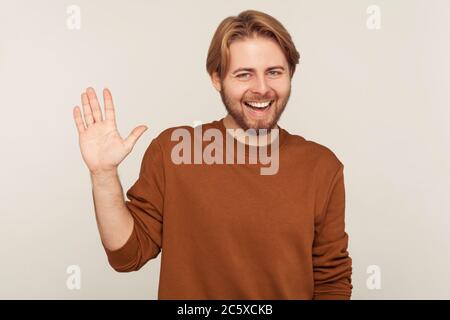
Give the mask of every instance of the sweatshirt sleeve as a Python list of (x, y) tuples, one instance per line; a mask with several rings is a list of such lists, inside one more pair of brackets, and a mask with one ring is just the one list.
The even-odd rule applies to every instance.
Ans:
[(125, 203), (131, 214), (134, 220), (134, 225), (132, 233), (126, 243), (119, 249), (112, 251), (103, 246), (107, 255), (110, 264), (117, 272), (127, 272), (139, 270), (149, 260), (157, 257), (161, 250), (162, 246), (162, 234), (164, 191), (165, 184), (164, 179), (164, 174), (163, 157), (161, 147), (155, 138), (145, 152), (143, 158), (138, 179), (126, 193), (127, 199)]
[(351, 285), (352, 265), (352, 261), (347, 250), (348, 244), (348, 235), (345, 231), (345, 191), (343, 169), (342, 163), (341, 163), (330, 185), (324, 212), (315, 224), (315, 233), (313, 247), (314, 299), (319, 300), (331, 299), (334, 300), (346, 300), (350, 299), (353, 286)]

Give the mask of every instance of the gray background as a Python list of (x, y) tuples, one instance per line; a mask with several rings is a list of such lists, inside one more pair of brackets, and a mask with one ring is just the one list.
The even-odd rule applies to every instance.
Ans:
[[(146, 124), (149, 128), (119, 168), (123, 189), (127, 190), (137, 178), (142, 157), (150, 141), (165, 128), (201, 121), (206, 122), (225, 116), (225, 110), (205, 70), (206, 54), (213, 32), (222, 19), (246, 9), (265, 11), (280, 20), (291, 34), (301, 54), (301, 62), (293, 79), (291, 99), (280, 123), (286, 130), (329, 147), (344, 162), (347, 199), (346, 221), (353, 261), (353, 299), (450, 299), (449, 213), (450, 175), (449, 127), (450, 47), (450, 2), (445, 0), (421, 1), (400, 0), (392, 1), (180, 1), (10, 1), (0, 0), (0, 133), (2, 138), (0, 224), (0, 298), (113, 299), (119, 298), (156, 299), (161, 259), (152, 260), (137, 273), (117, 274), (108, 264), (96, 227), (89, 175), (80, 153), (76, 128), (72, 116), (72, 108), (80, 102), (79, 94), (89, 85), (98, 91), (107, 85), (115, 98), (119, 130), (124, 137), (137, 125)], [(68, 30), (66, 8), (73, 4), (81, 7), (81, 30)], [(68, 265), (78, 265), (81, 269), (81, 290), (69, 290), (66, 286)], [(369, 30), (366, 25), (368, 5), (378, 5), (381, 10), (381, 30)], [(369, 265), (378, 265), (381, 271), (381, 290), (370, 290), (366, 285)]]

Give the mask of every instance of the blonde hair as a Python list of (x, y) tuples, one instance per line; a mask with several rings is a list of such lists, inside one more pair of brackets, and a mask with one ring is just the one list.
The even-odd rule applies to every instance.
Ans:
[(268, 14), (254, 10), (247, 10), (242, 12), (237, 16), (231, 16), (224, 19), (217, 28), (213, 37), (208, 51), (206, 63), (206, 69), (210, 76), (216, 71), (221, 79), (224, 78), (229, 65), (229, 60), (230, 54), (229, 47), (233, 41), (259, 36), (269, 38), (275, 40), (278, 44), (286, 57), (289, 67), (291, 79), (295, 71), (296, 66), (299, 62), (300, 56), (288, 32), (280, 22)]

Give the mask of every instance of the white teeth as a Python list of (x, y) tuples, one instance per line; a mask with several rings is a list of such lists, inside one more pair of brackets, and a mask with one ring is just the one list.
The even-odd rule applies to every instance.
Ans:
[(270, 103), (272, 101), (268, 101), (261, 103), (252, 102), (248, 102), (246, 103), (253, 107), (259, 108), (263, 108), (267, 107)]

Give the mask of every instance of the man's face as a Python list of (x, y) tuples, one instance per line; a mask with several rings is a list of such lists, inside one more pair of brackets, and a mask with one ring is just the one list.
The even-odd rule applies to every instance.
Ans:
[(290, 94), (291, 84), (287, 60), (278, 44), (273, 40), (261, 37), (235, 41), (230, 46), (230, 64), (225, 77), (218, 85), (217, 80), (215, 86), (220, 92), (222, 100), (227, 110), (238, 126), (245, 130), (250, 129), (271, 129), (275, 127), (288, 101)]

